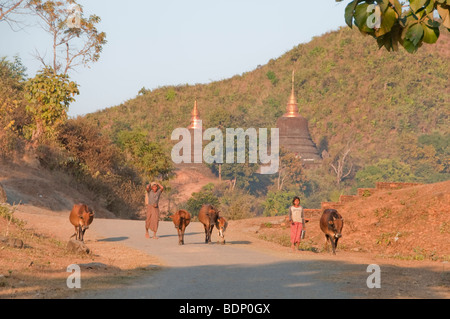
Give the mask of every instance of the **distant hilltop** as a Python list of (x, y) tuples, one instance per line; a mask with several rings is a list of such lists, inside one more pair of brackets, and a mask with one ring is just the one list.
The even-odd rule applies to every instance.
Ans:
[(448, 117), (449, 91), (444, 89), (448, 84), (448, 63), (450, 56), (450, 36), (445, 31), (435, 45), (425, 45), (417, 54), (409, 54), (401, 50), (392, 54), (378, 48), (375, 42), (346, 27), (314, 38), (308, 43), (298, 45), (283, 55), (252, 71), (221, 81), (204, 84), (166, 86), (151, 90), (145, 90), (134, 98), (122, 104), (87, 115), (88, 119), (95, 121), (107, 135), (113, 135), (123, 129), (137, 128), (147, 130), (154, 141), (169, 144), (171, 131), (178, 127), (186, 127), (190, 124), (192, 108), (196, 99), (199, 103), (199, 109), (205, 127), (276, 127), (276, 122), (286, 111), (286, 103), (291, 91), (291, 74), (295, 71), (295, 91), (300, 114), (308, 121), (311, 138), (317, 144), (318, 152), (336, 153), (351, 140), (354, 144), (352, 155), (361, 165), (372, 163), (380, 158), (398, 157), (404, 139), (415, 141), (419, 135), (435, 133), (442, 135), (449, 134)]

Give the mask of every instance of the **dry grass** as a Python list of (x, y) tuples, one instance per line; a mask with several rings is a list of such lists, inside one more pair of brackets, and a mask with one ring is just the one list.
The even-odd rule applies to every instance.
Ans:
[[(320, 265), (329, 265), (327, 271), (336, 273), (335, 279), (351, 278), (352, 272), (360, 273), (359, 266), (374, 262), (383, 267), (383, 289), (376, 292), (371, 291), (369, 297), (391, 298), (402, 297), (427, 298), (448, 298), (450, 283), (448, 264), (443, 262), (449, 261), (450, 221), (448, 212), (450, 208), (450, 181), (394, 191), (382, 191), (346, 204), (340, 211), (345, 220), (343, 237), (339, 243), (336, 257), (323, 252), (324, 237), (318, 226), (318, 216), (308, 216), (311, 220), (306, 226), (307, 234), (298, 253), (299, 258), (324, 261)], [(82, 290), (122, 288), (137, 276), (149, 275), (162, 264), (156, 258), (118, 243), (96, 240), (93, 233), (87, 233), (86, 243), (93, 252), (89, 255), (81, 255), (67, 252), (66, 245), (72, 226), (60, 217), (68, 212), (49, 211), (37, 205), (26, 204), (19, 207), (15, 215), (27, 214), (28, 225), (22, 225), (17, 221), (8, 223), (8, 219), (0, 218), (0, 237), (8, 233), (9, 237), (22, 239), (25, 244), (24, 249), (16, 249), (0, 244), (0, 298), (61, 298), (76, 297), (79, 290), (67, 288), (66, 281), (70, 274), (66, 270), (70, 264), (103, 263), (107, 269), (82, 269)], [(282, 216), (266, 218), (256, 218), (230, 222), (228, 235), (237, 234), (240, 241), (246, 233), (252, 236), (247, 240), (268, 250), (284, 251), (292, 255), (289, 245), (289, 228), (281, 224)], [(360, 284), (361, 278), (354, 277), (354, 282)], [(363, 286), (361, 294), (367, 293)], [(341, 262), (336, 269), (336, 260)]]
[[(364, 197), (344, 205), (339, 211), (344, 218), (343, 238), (339, 241), (338, 250), (345, 251), (364, 252), (380, 256), (402, 260), (426, 260), (446, 262), (450, 261), (450, 213), (450, 181), (424, 185), (399, 190), (387, 191), (378, 191), (369, 197)], [(325, 238), (319, 227), (319, 215), (307, 216), (311, 221), (306, 226), (307, 235), (300, 248), (305, 251), (316, 251), (320, 252), (324, 251)], [(289, 238), (290, 228), (279, 223), (272, 224), (268, 221), (262, 221), (258, 234), (259, 238), (271, 241), (287, 247), (290, 245)]]
[[(89, 241), (85, 242), (91, 250), (90, 255), (72, 253), (66, 250), (67, 242), (57, 237), (30, 229), (23, 225), (12, 223), (9, 227), (9, 237), (21, 239), (24, 243), (24, 248), (20, 249), (10, 247), (6, 245), (0, 245), (0, 299), (68, 298), (76, 295), (80, 290), (84, 291), (92, 289), (108, 289), (121, 287), (136, 277), (158, 269), (159, 263), (157, 259), (149, 255), (116, 243), (96, 241)], [(82, 268), (81, 277), (81, 290), (69, 289), (66, 282), (71, 273), (67, 272), (67, 267), (72, 264), (86, 264), (95, 262), (104, 264), (107, 268), (95, 269)], [(5, 218), (0, 218), (0, 236), (4, 236), (8, 223)]]

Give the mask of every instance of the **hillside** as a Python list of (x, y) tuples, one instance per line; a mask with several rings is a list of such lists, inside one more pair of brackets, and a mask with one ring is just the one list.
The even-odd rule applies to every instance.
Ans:
[(291, 72), (295, 69), (295, 88), (301, 114), (308, 119), (313, 140), (334, 157), (349, 143), (353, 145), (351, 155), (356, 170), (384, 158), (400, 158), (411, 163), (419, 163), (412, 150), (405, 148), (405, 144), (416, 144), (419, 136), (433, 133), (448, 141), (450, 132), (448, 121), (449, 112), (448, 63), (450, 56), (450, 37), (448, 32), (443, 32), (437, 44), (424, 46), (417, 54), (409, 54), (401, 50), (393, 54), (379, 49), (374, 41), (349, 28), (343, 28), (315, 38), (309, 43), (299, 45), (281, 56), (254, 70), (228, 79), (207, 84), (181, 85), (150, 90), (142, 89), (138, 96), (122, 104), (87, 116), (107, 134), (114, 137), (120, 130), (143, 129), (149, 132), (152, 139), (170, 148), (170, 135), (174, 128), (188, 126), (192, 108), (196, 98), (204, 127), (274, 127), (277, 118), (284, 113), (291, 89)]
[[(394, 190), (376, 190), (369, 196), (360, 196), (353, 201), (341, 203), (338, 210), (344, 219), (343, 237), (338, 244), (340, 252), (354, 252), (363, 253), (402, 260), (425, 260), (446, 261), (450, 260), (450, 218), (450, 181), (440, 183), (421, 185)], [(284, 219), (279, 217), (272, 217), (249, 220), (249, 223), (254, 225), (258, 237), (284, 245), (289, 247), (289, 227), (283, 226)], [(319, 227), (320, 212), (307, 212), (305, 216), (311, 220), (306, 226), (307, 235), (301, 246), (301, 250), (319, 252), (323, 250), (325, 241), (324, 236)]]
[[(381, 190), (342, 205), (340, 211), (345, 220), (342, 238), (339, 243), (336, 257), (323, 250), (324, 237), (318, 226), (319, 214), (307, 216), (312, 220), (307, 224), (307, 234), (298, 252), (291, 252), (289, 245), (289, 227), (283, 226), (284, 216), (264, 217), (230, 221), (227, 231), (227, 245), (250, 245), (267, 252), (287, 255), (291, 258), (318, 263), (321, 269), (327, 269), (322, 279), (340, 282), (342, 286), (368, 298), (448, 298), (450, 278), (447, 264), (441, 262), (449, 261), (450, 221), (450, 181), (396, 190)], [(67, 266), (75, 261), (87, 265), (100, 264), (101, 268), (86, 268), (82, 275), (90, 279), (83, 282), (83, 291), (96, 288), (107, 289), (125, 289), (136, 276), (151, 276), (161, 263), (156, 257), (122, 244), (119, 239), (124, 237), (105, 238), (96, 234), (95, 229), (88, 230), (87, 245), (94, 250), (94, 254), (85, 256), (68, 252), (65, 247), (73, 228), (68, 221), (69, 210), (63, 205), (50, 207), (63, 199), (69, 202), (89, 199), (82, 196), (68, 183), (51, 172), (23, 166), (0, 166), (0, 180), (11, 198), (27, 200), (17, 207), (13, 217), (25, 220), (25, 226), (9, 225), (6, 219), (0, 218), (0, 237), (7, 233), (12, 238), (22, 239), (26, 247), (22, 249), (0, 245), (0, 298), (55, 298), (74, 297), (74, 292), (65, 288)], [(364, 284), (367, 277), (366, 268), (371, 262), (382, 266), (382, 289), (367, 289)], [(198, 250), (200, 245), (191, 242), (184, 248)], [(171, 233), (169, 240), (176, 246), (175, 233)], [(186, 182), (185, 175), (179, 178), (180, 183)], [(26, 178), (28, 187), (23, 186)]]
[[(378, 49), (373, 41), (348, 27), (314, 38), (311, 42), (299, 45), (263, 66), (226, 80), (205, 84), (171, 86), (150, 90), (143, 88), (136, 97), (120, 105), (68, 121), (59, 130), (57, 136), (43, 138), (36, 150), (30, 145), (34, 121), (27, 115), (23, 73), (16, 74), (21, 61), (2, 63), (0, 101), (12, 109), (0, 117), (1, 124), (8, 129), (0, 130), (0, 158), (19, 163), (28, 157), (33, 161), (38, 160), (42, 167), (61, 175), (61, 179), (75, 183), (92, 195), (92, 201), (119, 217), (136, 218), (142, 213), (142, 188), (147, 181), (157, 179), (166, 184), (168, 190), (162, 204), (164, 208), (184, 207), (192, 192), (203, 192), (202, 187), (217, 180), (204, 166), (200, 172), (180, 170), (172, 164), (170, 135), (175, 128), (188, 127), (195, 98), (205, 127), (236, 128), (255, 128), (274, 127), (277, 119), (283, 114), (290, 94), (292, 70), (295, 70), (295, 90), (301, 114), (308, 119), (310, 132), (321, 154), (328, 155), (317, 170), (296, 172), (297, 180), (283, 184), (281, 191), (277, 187), (276, 176), (262, 176), (256, 173), (256, 166), (234, 165), (222, 168), (222, 178), (225, 182), (207, 193), (234, 216), (282, 213), (282, 206), (290, 201), (294, 193), (301, 196), (306, 208), (318, 208), (323, 201), (334, 201), (342, 194), (352, 194), (360, 187), (371, 187), (375, 182), (384, 181), (434, 183), (450, 179), (450, 145), (448, 71), (450, 48), (450, 34), (443, 32), (437, 44), (424, 46), (416, 55), (403, 52), (390, 53)], [(341, 168), (350, 173), (344, 178), (337, 177), (330, 164), (338, 164), (346, 147), (350, 152)], [(268, 209), (266, 204), (272, 197), (280, 209)]]
[(85, 203), (94, 209), (98, 217), (105, 218), (116, 218), (114, 214), (106, 209), (104, 203), (98, 200), (97, 196), (78, 183), (74, 182), (74, 178), (69, 176), (62, 172), (52, 171), (43, 168), (21, 163), (22, 164), (5, 163), (0, 161), (0, 187), (5, 191), (8, 205), (24, 205), (30, 207), (40, 208), (60, 214), (67, 214), (72, 208), (74, 204), (80, 203)]

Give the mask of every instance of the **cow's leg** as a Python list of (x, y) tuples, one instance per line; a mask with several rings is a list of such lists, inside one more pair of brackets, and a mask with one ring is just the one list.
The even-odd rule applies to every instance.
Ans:
[(210, 226), (208, 226), (207, 229), (207, 239), (206, 243), (210, 243), (211, 241), (211, 235)]
[(205, 234), (205, 243), (208, 243), (208, 228), (205, 224), (204, 226)]
[(186, 225), (185, 227), (184, 223), (181, 229), (181, 244), (184, 245), (184, 237)]
[(80, 238), (81, 234), (80, 236), (81, 227), (79, 226), (77, 227), (76, 228), (76, 240), (80, 241)]
[(335, 244), (334, 247), (336, 251), (337, 247), (337, 246), (339, 238), (335, 238)]
[(80, 241), (83, 242), (84, 242), (84, 236), (86, 229), (80, 229)]
[(214, 227), (214, 225), (213, 223), (210, 227), (209, 232), (209, 243), (211, 243), (212, 232)]
[(328, 246), (328, 241), (330, 240), (331, 242), (331, 240), (328, 234), (325, 234), (326, 241), (325, 244), (325, 250), (328, 252), (329, 251)]
[(335, 253), (337, 242), (337, 238), (335, 241), (335, 238), (330, 238), (332, 246), (332, 251), (334, 255), (336, 255), (336, 251)]
[(180, 228), (177, 228), (179, 243), (179, 245), (182, 245), (182, 236)]

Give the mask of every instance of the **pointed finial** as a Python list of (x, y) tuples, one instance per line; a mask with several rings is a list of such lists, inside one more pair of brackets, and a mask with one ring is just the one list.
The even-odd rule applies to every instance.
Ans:
[(195, 99), (194, 106), (194, 108), (192, 112), (192, 116), (199, 116), (198, 107), (197, 99)]
[(188, 128), (196, 129), (199, 128), (200, 114), (198, 110), (198, 106), (197, 99), (195, 99), (194, 107), (191, 113), (191, 123), (189, 127)]
[(288, 102), (287, 107), (287, 113), (283, 115), (285, 116), (283, 117), (299, 117), (300, 115), (298, 112), (298, 105), (296, 101), (295, 93), (294, 88), (295, 74), (295, 70), (293, 70), (292, 73), (292, 86), (291, 95)]

